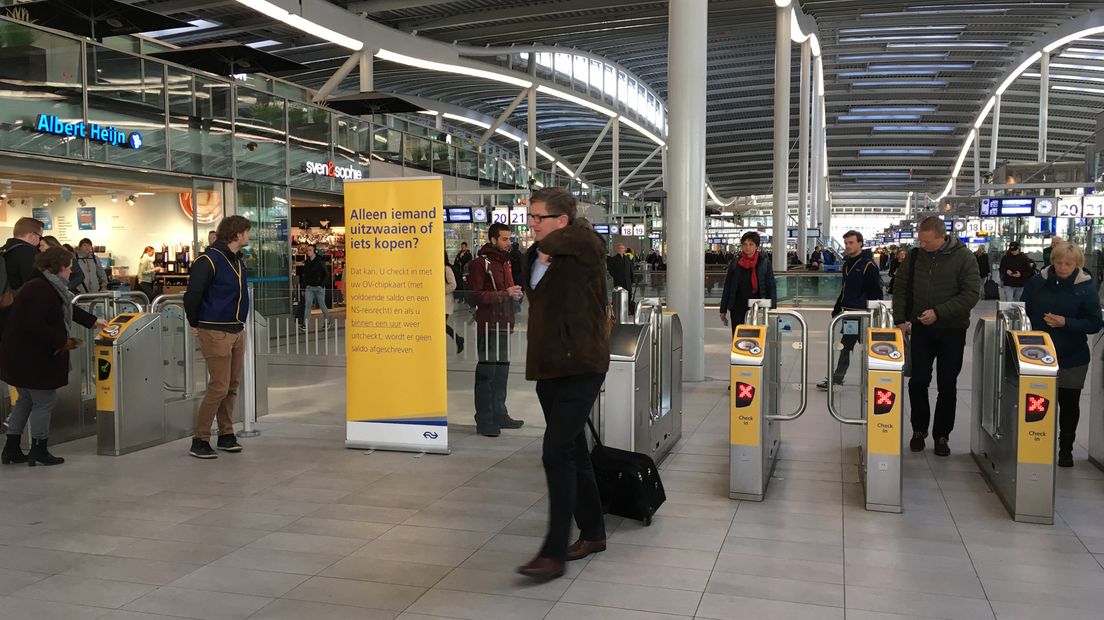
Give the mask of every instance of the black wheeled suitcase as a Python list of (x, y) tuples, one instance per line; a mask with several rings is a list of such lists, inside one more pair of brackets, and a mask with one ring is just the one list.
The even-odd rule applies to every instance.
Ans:
[(652, 517), (667, 498), (655, 463), (649, 456), (602, 445), (593, 423), (588, 419), (588, 425), (593, 435), (595, 444), (591, 452), (591, 459), (605, 512), (627, 518), (641, 521), (646, 526), (651, 524)]

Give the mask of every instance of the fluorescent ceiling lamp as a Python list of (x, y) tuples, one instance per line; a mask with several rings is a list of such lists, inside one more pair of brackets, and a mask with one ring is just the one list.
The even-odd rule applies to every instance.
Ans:
[(876, 53), (862, 54), (842, 55), (838, 56), (838, 60), (842, 62), (852, 62), (868, 60), (909, 59), (942, 59), (947, 57), (948, 53), (930, 52), (925, 52), (921, 53)]
[(791, 9), (791, 42), (800, 44), (805, 42), (810, 35), (803, 32), (800, 27), (800, 24), (797, 13), (795, 9)]
[(531, 82), (505, 74), (459, 65), (443, 63), (404, 55), (381, 48), (376, 54), (377, 58), (422, 69), (439, 71), (482, 78), (514, 85), (523, 88), (528, 88), (532, 86)]
[(815, 35), (811, 35), (811, 51), (813, 56), (818, 58), (821, 57), (821, 49), (818, 37)]
[(949, 133), (954, 131), (954, 127), (950, 126), (922, 125), (882, 125), (871, 128), (876, 132), (926, 132)]
[(536, 147), (536, 152), (545, 158), (549, 161), (556, 161), (556, 158), (554, 157), (546, 151), (539, 147)]
[(538, 93), (547, 94), (571, 102), (606, 115), (611, 117), (616, 116), (616, 112), (595, 102), (543, 85), (537, 87)]
[(707, 193), (710, 199), (719, 204), (723, 202), (717, 197), (710, 185), (707, 185), (706, 188)]
[(867, 68), (871, 70), (896, 70), (900, 71), (911, 70), (968, 70), (974, 68), (974, 63), (920, 63), (898, 64), (872, 63)]
[(914, 86), (937, 87), (947, 86), (947, 82), (940, 80), (856, 80), (850, 84), (855, 87), (879, 87)]
[(619, 116), (618, 118), (621, 122), (634, 129), (657, 144), (661, 146), (665, 145), (665, 142), (657, 136), (644, 128), (637, 123), (623, 116)]
[(1007, 12), (1007, 8), (972, 8), (968, 9), (954, 8), (946, 5), (935, 7), (927, 7), (923, 9), (917, 7), (911, 10), (904, 11), (888, 12), (862, 13), (861, 18), (890, 17), (914, 17), (921, 16), (935, 12), (941, 14), (968, 14), (1003, 13)]
[(906, 177), (910, 176), (910, 173), (906, 171), (844, 171), (840, 174), (844, 177)]
[(939, 48), (1007, 48), (1009, 44), (1006, 42), (976, 42), (954, 41), (949, 41), (945, 42), (928, 42), (906, 43), (888, 43), (886, 48), (891, 49)]
[(859, 156), (887, 156), (892, 155), (896, 156), (903, 155), (924, 155), (929, 156), (934, 154), (934, 149), (915, 149), (876, 148), (860, 149)]
[(1104, 94), (1104, 89), (1091, 88), (1085, 87), (1078, 87), (1070, 86), (1056, 85), (1052, 86), (1052, 90), (1096, 94)]
[(1104, 71), (1104, 66), (1094, 65), (1072, 64), (1051, 62), (1050, 65), (1051, 68), (1082, 70), (1093, 71)]
[(477, 120), (451, 113), (444, 113), (443, 117), (451, 120), (471, 124), (486, 129), (490, 129), (491, 125), (482, 121)]
[(958, 157), (954, 168), (951, 177), (956, 178), (959, 174), (975, 138), (977, 134), (976, 129), (975, 131), (971, 131)]
[(883, 107), (857, 106), (850, 109), (851, 113), (872, 113), (886, 112), (890, 113), (897, 112), (937, 112), (936, 106), (918, 106), (896, 107)]
[(297, 15), (291, 14), (284, 9), (266, 0), (237, 0), (238, 3), (253, 9), (267, 16), (280, 21), (301, 31), (355, 51), (361, 50), (364, 46), (363, 42), (328, 28)]
[(1096, 34), (1104, 33), (1104, 26), (1097, 26), (1097, 27), (1086, 29), (1066, 36), (1051, 43), (1044, 47), (1044, 51), (1051, 52), (1073, 41)]
[(1040, 60), (1042, 53), (1040, 52), (1036, 52), (1025, 61), (1014, 71), (1008, 76), (996, 91), (997, 96), (1002, 95), (1013, 82), (1017, 78), (1029, 67), (1036, 62)]
[(791, 0), (775, 0), (775, 5), (780, 8), (784, 8), (790, 5), (791, 4)]
[(924, 34), (922, 35), (892, 35), (857, 37), (841, 37), (838, 43), (867, 43), (885, 41), (898, 41), (902, 40), (906, 41), (923, 40), (953, 40), (958, 39), (960, 35), (956, 34)]
[(853, 182), (857, 184), (873, 184), (886, 185), (890, 184), (894, 185), (911, 184), (919, 184), (926, 183), (927, 179), (895, 179), (887, 178), (885, 179), (853, 179)]
[(845, 28), (838, 30), (842, 34), (855, 34), (879, 32), (912, 32), (922, 30), (961, 30), (966, 28), (967, 26), (963, 24), (950, 24), (946, 25), (923, 25), (901, 26), (870, 27), (860, 28)]
[(996, 97), (991, 97), (986, 104), (974, 124), (975, 129), (980, 129), (983, 124), (996, 103)]
[(281, 42), (269, 39), (264, 40), (246, 44), (248, 48), (249, 47), (255, 49), (261, 49), (274, 46), (282, 44)]
[(200, 19), (189, 21), (190, 27), (183, 27), (140, 33), (143, 35), (152, 38), (161, 38), (184, 33), (188, 33), (213, 28), (221, 25), (220, 23), (207, 20)]
[[(1100, 83), (1104, 83), (1104, 78), (1098, 77), (1074, 75), (1062, 74), (1050, 74), (1050, 79), (1054, 80), (1083, 81)], [(1039, 77), (1039, 75), (1035, 73), (1035, 77)]]
[(575, 176), (572, 170), (561, 161), (556, 161), (556, 166), (562, 169), (565, 173), (574, 178)]
[(891, 120), (916, 121), (921, 119), (921, 115), (897, 114), (872, 114), (868, 115), (842, 115), (838, 116), (838, 121), (884, 121)]
[(947, 182), (947, 184), (943, 191), (935, 200), (937, 202), (941, 201), (949, 195), (953, 185), (953, 180)]

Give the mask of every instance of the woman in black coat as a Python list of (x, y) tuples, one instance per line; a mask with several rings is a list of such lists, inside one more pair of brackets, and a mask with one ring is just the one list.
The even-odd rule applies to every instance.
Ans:
[(754, 231), (744, 234), (741, 240), (742, 250), (741, 254), (729, 263), (720, 305), (720, 314), (723, 322), (731, 312), (731, 326), (734, 335), (736, 325), (744, 323), (750, 300), (758, 298), (770, 300), (772, 309), (777, 306), (776, 282), (770, 261), (760, 253), (760, 236)]
[[(73, 336), (75, 322), (88, 328), (107, 325), (104, 321), (72, 305), (73, 295), (67, 288), (74, 255), (63, 248), (53, 246), (35, 258), (36, 276), (24, 284), (8, 312), (3, 338), (0, 342), (0, 378), (16, 390), (18, 397), (10, 415), (6, 441), (0, 460), (3, 464), (19, 463), (55, 465), (65, 460), (54, 456), (48, 452), (49, 423), (56, 402), (57, 390), (68, 383), (70, 351), (80, 346), (81, 340)], [(20, 438), (29, 419), (31, 423), (31, 451), (25, 456), (20, 447)]]

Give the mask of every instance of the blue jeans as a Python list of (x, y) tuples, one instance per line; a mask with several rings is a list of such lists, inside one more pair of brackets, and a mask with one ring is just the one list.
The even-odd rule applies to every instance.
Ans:
[(1024, 287), (1001, 286), (1002, 301), (1011, 302), (1020, 302)]
[(30, 419), (31, 425), (31, 438), (36, 439), (48, 439), (52, 414), (57, 398), (57, 389), (45, 390), (16, 387), (18, 399), (12, 409), (8, 419), (10, 424), (7, 433), (11, 435), (21, 435)]
[(305, 292), (304, 323), (313, 309), (316, 300), (322, 312), (325, 320), (329, 321), (329, 313), (326, 304), (326, 292), (323, 287), (315, 286), (306, 286)]

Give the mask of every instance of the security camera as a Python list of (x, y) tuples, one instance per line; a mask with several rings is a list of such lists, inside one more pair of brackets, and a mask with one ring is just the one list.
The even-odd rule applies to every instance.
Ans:
[(87, 203), (83, 197), (79, 197), (81, 198), (78, 198), (78, 204), (82, 207), (87, 206)]
[(126, 199), (126, 203), (132, 207), (135, 203), (136, 205), (137, 198), (134, 194), (130, 194)]

